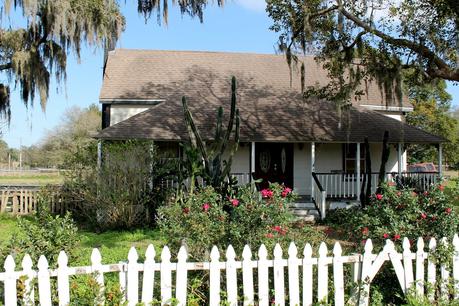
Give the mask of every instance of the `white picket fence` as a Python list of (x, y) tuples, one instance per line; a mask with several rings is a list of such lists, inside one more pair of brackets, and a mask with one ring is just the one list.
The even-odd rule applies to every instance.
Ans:
[[(288, 249), (288, 258), (284, 258), (280, 245), (275, 245), (273, 257), (269, 257), (265, 245), (260, 246), (255, 260), (249, 247), (245, 245), (241, 260), (237, 259), (234, 249), (230, 246), (226, 249), (226, 260), (221, 260), (219, 250), (214, 246), (210, 254), (210, 262), (187, 262), (188, 254), (183, 246), (177, 256), (177, 262), (171, 262), (171, 254), (168, 247), (164, 247), (160, 255), (161, 261), (155, 262), (155, 248), (151, 245), (147, 248), (144, 263), (138, 263), (138, 254), (135, 248), (131, 248), (128, 255), (128, 261), (116, 264), (103, 264), (100, 252), (94, 248), (91, 258), (92, 266), (68, 267), (67, 255), (62, 251), (58, 257), (58, 269), (49, 269), (47, 259), (41, 256), (38, 262), (37, 270), (33, 269), (31, 257), (27, 255), (23, 259), (21, 271), (15, 271), (15, 263), (12, 256), (8, 256), (5, 262), (5, 272), (0, 273), (0, 281), (4, 282), (5, 306), (14, 306), (18, 304), (17, 283), (21, 277), (25, 289), (22, 299), (23, 305), (34, 305), (34, 301), (38, 301), (42, 306), (52, 305), (51, 279), (57, 279), (57, 294), (60, 305), (68, 305), (70, 301), (69, 278), (74, 275), (93, 275), (101, 290), (98, 303), (103, 303), (104, 277), (109, 273), (118, 273), (121, 287), (128, 305), (135, 305), (140, 302), (147, 305), (155, 299), (161, 300), (163, 305), (175, 298), (179, 305), (187, 305), (187, 295), (188, 271), (199, 270), (209, 272), (209, 296), (208, 305), (221, 305), (221, 290), (226, 292), (225, 296), (229, 305), (270, 305), (272, 298), (277, 305), (311, 305), (315, 302), (329, 300), (330, 285), (329, 278), (332, 270), (334, 305), (343, 305), (347, 303), (361, 306), (368, 305), (372, 280), (385, 262), (390, 262), (393, 266), (402, 290), (405, 294), (412, 287), (419, 296), (427, 295), (430, 300), (439, 299), (459, 299), (459, 239), (456, 234), (452, 242), (455, 250), (453, 257), (449, 259), (453, 271), (448, 270), (447, 265), (436, 266), (435, 261), (429, 255), (436, 250), (436, 239), (431, 239), (426, 253), (422, 238), (417, 239), (417, 251), (411, 252), (408, 238), (403, 240), (403, 252), (399, 253), (392, 242), (388, 240), (382, 251), (374, 255), (371, 240), (366, 241), (364, 254), (343, 255), (340, 244), (336, 242), (331, 255), (325, 243), (320, 244), (317, 257), (313, 257), (313, 251), (309, 243), (303, 248), (302, 257), (298, 257), (298, 250), (293, 242)], [(345, 289), (344, 264), (351, 264), (353, 286), (349, 301), (345, 301)], [(436, 286), (440, 288), (438, 295), (425, 289)], [(454, 292), (450, 292), (448, 284), (453, 286)], [(448, 243), (447, 239), (442, 239), (440, 243)], [(160, 292), (155, 292), (154, 288), (160, 287)], [(155, 281), (159, 279), (160, 284), (155, 286)], [(242, 288), (237, 283), (242, 280)], [(38, 292), (38, 298), (34, 295)]]

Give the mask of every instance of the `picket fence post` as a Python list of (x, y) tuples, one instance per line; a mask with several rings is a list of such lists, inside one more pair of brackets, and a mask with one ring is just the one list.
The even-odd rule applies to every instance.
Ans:
[[(449, 295), (448, 290), (448, 285), (450, 276), (450, 272), (449, 272), (445, 263), (442, 263), (440, 267), (441, 284), (440, 285), (440, 292), (442, 300), (447, 300)], [(446, 248), (448, 246), (448, 242), (446, 238), (447, 237), (443, 237), (440, 242), (442, 246)]]
[(99, 288), (99, 293), (97, 297), (97, 302), (101, 304), (103, 304), (105, 299), (104, 298), (105, 287), (103, 271), (102, 270), (102, 258), (100, 252), (97, 248), (92, 249), (91, 260), (91, 269), (94, 276), (96, 282)]
[(127, 279), (126, 262), (120, 260), (118, 264), (121, 266), (121, 269), (118, 274), (119, 274), (119, 285), (121, 293), (122, 293), (121, 298), (121, 302), (124, 303), (126, 302), (127, 294), (126, 290), (127, 288)]
[(179, 250), (177, 257), (178, 261), (177, 263), (176, 282), (176, 298), (178, 302), (177, 306), (185, 306), (187, 301), (187, 278), (188, 274), (187, 265), (187, 261), (188, 255), (185, 247), (183, 245)]
[(317, 292), (318, 296), (318, 302), (320, 303), (325, 302), (326, 304), (328, 297), (328, 275), (329, 275), (328, 271), (327, 256), (328, 252), (327, 245), (322, 241), (319, 248), (318, 268), (317, 267), (318, 273), (318, 288)]
[(434, 302), (435, 298), (435, 294), (436, 274), (436, 268), (435, 263), (432, 258), (431, 258), (436, 249), (436, 239), (432, 237), (429, 243), (429, 248), (428, 269), (427, 274), (428, 292), (428, 299), (432, 302)]
[(313, 276), (312, 253), (312, 249), (311, 244), (307, 243), (304, 248), (303, 255), (303, 306), (311, 306), (313, 299)]
[(214, 245), (211, 251), (210, 256), (211, 261), (210, 262), (210, 273), (209, 280), (210, 284), (209, 289), (209, 305), (214, 306), (219, 306), (220, 302), (220, 269), (219, 264), (220, 254), (218, 250), (217, 246)]
[(29, 254), (26, 254), (23, 259), (22, 262), (22, 266), (26, 279), (25, 277), (24, 284), (24, 293), (23, 302), (25, 306), (31, 306), (35, 304), (34, 299), (34, 295), (33, 280), (35, 276), (34, 273), (36, 273), (32, 270), (33, 264), (32, 260)]
[(127, 301), (129, 306), (133, 306), (137, 305), (139, 301), (138, 296), (139, 289), (138, 270), (138, 254), (135, 248), (131, 247), (128, 253), (127, 276)]
[(369, 274), (372, 264), (372, 255), (373, 245), (371, 239), (367, 239), (364, 248), (361, 277), (361, 287), (359, 295), (359, 306), (367, 306), (369, 303), (370, 287), (370, 283)]
[(41, 306), (50, 306), (52, 305), (51, 300), (51, 295), (50, 276), (48, 268), (49, 268), (48, 262), (46, 258), (42, 255), (41, 255), (38, 261), (38, 281), (39, 301)]
[(171, 273), (172, 269), (170, 260), (171, 256), (169, 248), (166, 245), (161, 252), (160, 278), (161, 296), (162, 305), (170, 303), (172, 298), (172, 277)]
[(5, 261), (4, 265), (5, 273), (4, 281), (5, 301), (5, 306), (16, 306), (17, 304), (17, 290), (16, 292), (17, 284), (16, 285), (17, 281), (15, 274), (15, 267), (16, 265), (12, 256), (8, 255)]
[(68, 258), (65, 252), (61, 251), (59, 254), (58, 259), (57, 280), (58, 288), (59, 306), (67, 306), (70, 302), (69, 280), (68, 269)]
[(268, 306), (270, 301), (269, 300), (269, 273), (268, 262), (267, 258), (268, 254), (267, 250), (264, 244), (262, 244), (259, 249), (258, 254), (258, 290), (259, 306)]
[(143, 265), (144, 267), (143, 273), (142, 288), (142, 302), (146, 305), (150, 304), (153, 300), (154, 278), (155, 273), (154, 269), (155, 259), (156, 252), (154, 247), (151, 243), (147, 248), (145, 255), (145, 260)]
[(282, 263), (283, 259), (282, 257), (283, 253), (281, 246), (277, 243), (275, 246), (274, 251), (273, 269), (274, 275), (273, 274), (274, 280), (274, 289), (275, 301), (274, 302), (276, 306), (284, 306), (285, 302), (284, 273), (284, 268)]
[(345, 306), (344, 293), (344, 278), (342, 258), (341, 259), (342, 253), (342, 249), (339, 243), (340, 242), (336, 242), (334, 246), (333, 253), (333, 275), (334, 281), (335, 303), (336, 306)]
[(452, 241), (454, 249), (453, 260), (453, 270), (454, 290), (454, 299), (459, 299), (459, 238), (457, 234), (455, 234)]
[(254, 299), (253, 273), (252, 260), (252, 253), (249, 246), (245, 245), (242, 255), (243, 260), (242, 261), (243, 288), (244, 300), (244, 305), (246, 306), (253, 305)]
[(290, 306), (295, 306), (300, 304), (299, 291), (299, 273), (298, 269), (299, 261), (297, 257), (298, 252), (295, 243), (291, 242), (288, 249), (288, 256), (289, 254), (288, 263), (288, 274), (289, 292), (289, 296)]
[(405, 286), (405, 292), (409, 292), (408, 291), (412, 286), (414, 281), (413, 272), (413, 268), (411, 255), (412, 255), (410, 248), (410, 244), (409, 239), (405, 237), (402, 244), (403, 250), (403, 262)]
[(419, 237), (417, 242), (416, 263), (416, 293), (418, 297), (422, 297), (424, 294), (424, 282), (425, 276), (424, 278), (425, 271), (424, 264), (425, 258), (424, 245), (424, 241), (422, 237)]
[(237, 306), (237, 301), (238, 297), (237, 292), (237, 273), (235, 260), (236, 254), (233, 247), (229, 245), (226, 252), (226, 279), (227, 297), (229, 306)]

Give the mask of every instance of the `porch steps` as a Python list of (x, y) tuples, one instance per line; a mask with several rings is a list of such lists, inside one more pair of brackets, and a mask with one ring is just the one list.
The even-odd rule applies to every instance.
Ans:
[[(296, 202), (290, 204), (290, 208), (297, 220), (300, 220), (313, 223), (319, 219), (319, 213), (315, 207), (314, 203), (307, 201), (309, 202)], [(340, 209), (348, 209), (355, 206), (359, 205), (357, 201), (343, 201), (336, 200), (332, 201), (327, 201), (327, 206), (329, 210)]]

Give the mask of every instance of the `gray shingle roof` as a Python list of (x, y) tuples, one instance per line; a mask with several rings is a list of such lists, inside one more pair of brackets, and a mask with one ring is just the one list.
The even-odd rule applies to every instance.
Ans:
[[(400, 142), (433, 143), (444, 142), (442, 138), (435, 136), (383, 115), (360, 107), (354, 107), (340, 115), (334, 105), (325, 101), (311, 100), (305, 102), (298, 91), (293, 90), (289, 87), (285, 88), (267, 85), (261, 86), (250, 76), (239, 74), (238, 81), (238, 105), (241, 117), (241, 141), (272, 142), (307, 142), (312, 141), (335, 142), (363, 142), (365, 136), (369, 137), (369, 142), (381, 142), (385, 130), (389, 130), (390, 142)], [(150, 139), (166, 141), (176, 141), (189, 139), (184, 121), (181, 100), (182, 95), (188, 96), (190, 108), (204, 139), (212, 139), (214, 133), (217, 108), (222, 105), (229, 112), (230, 100), (230, 74), (217, 74), (213, 71), (196, 66), (179, 82), (151, 81), (141, 92), (134, 86), (133, 92), (152, 97), (159, 93), (164, 101), (150, 109), (107, 128), (100, 132), (96, 137), (103, 139)], [(161, 71), (157, 71), (157, 80), (170, 78)], [(133, 97), (129, 92), (124, 92), (125, 97)]]

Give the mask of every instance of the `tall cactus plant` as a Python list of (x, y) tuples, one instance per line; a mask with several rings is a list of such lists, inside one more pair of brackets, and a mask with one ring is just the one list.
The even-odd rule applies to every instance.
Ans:
[[(236, 93), (236, 79), (233, 75), (231, 83), (231, 106), (229, 119), (225, 132), (223, 129), (223, 108), (219, 107), (217, 113), (217, 121), (214, 139), (210, 142), (208, 147), (202, 138), (199, 130), (188, 107), (187, 99), (183, 96), (182, 100), (183, 108), (185, 120), (190, 138), (191, 146), (195, 148), (199, 151), (204, 163), (204, 172), (203, 174), (205, 182), (218, 189), (225, 185), (225, 181), (230, 180), (230, 172), (233, 157), (238, 148), (240, 135), (240, 120), (239, 111), (236, 107), (237, 100)], [(229, 156), (227, 160), (222, 159), (226, 149), (229, 149)], [(230, 141), (232, 132), (234, 131), (233, 141)]]

